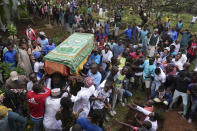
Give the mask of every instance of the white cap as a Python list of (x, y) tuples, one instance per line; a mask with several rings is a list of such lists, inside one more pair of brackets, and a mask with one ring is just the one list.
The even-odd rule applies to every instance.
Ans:
[(167, 47), (163, 49), (168, 50), (169, 53), (170, 49), (171, 48)]
[(154, 32), (158, 32), (158, 29), (156, 28), (155, 27)]
[(10, 74), (10, 77), (12, 81), (18, 80), (18, 73), (16, 71), (12, 71)]
[(55, 97), (59, 96), (61, 92), (60, 93), (60, 88), (55, 88), (51, 90), (51, 94), (54, 98)]
[(43, 32), (39, 32), (40, 35), (45, 36), (45, 33)]

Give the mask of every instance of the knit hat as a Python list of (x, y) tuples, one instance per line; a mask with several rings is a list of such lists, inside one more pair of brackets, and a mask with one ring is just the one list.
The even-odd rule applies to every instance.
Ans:
[(36, 59), (40, 58), (41, 54), (40, 52), (36, 51), (37, 52), (33, 52), (33, 55), (35, 59)]
[(89, 87), (93, 85), (94, 85), (94, 81), (92, 77), (86, 77), (84, 81), (85, 86)]
[(0, 119), (1, 119), (7, 115), (8, 109), (8, 108), (2, 105), (0, 105)]

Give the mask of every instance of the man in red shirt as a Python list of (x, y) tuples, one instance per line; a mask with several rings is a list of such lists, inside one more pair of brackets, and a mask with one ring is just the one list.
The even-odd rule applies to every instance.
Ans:
[(45, 86), (43, 87), (42, 88), (40, 84), (35, 84), (32, 89), (32, 91), (29, 91), (27, 94), (27, 99), (30, 110), (30, 115), (32, 122), (33, 120), (34, 126), (34, 131), (38, 131), (42, 128), (40, 128), (42, 124), (43, 114), (44, 116), (44, 109), (45, 111), (44, 106), (45, 104), (44, 103), (46, 98), (50, 95), (51, 91), (47, 88)]
[(140, 50), (138, 49), (137, 48), (136, 52), (134, 52), (130, 53), (130, 56), (135, 60), (137, 60), (141, 55), (142, 57), (142, 54)]
[(26, 32), (24, 32), (26, 37), (27, 37), (28, 42), (30, 45), (32, 40), (35, 41), (36, 39), (36, 37), (37, 31), (31, 28), (31, 25), (28, 25), (28, 28), (24, 31)]

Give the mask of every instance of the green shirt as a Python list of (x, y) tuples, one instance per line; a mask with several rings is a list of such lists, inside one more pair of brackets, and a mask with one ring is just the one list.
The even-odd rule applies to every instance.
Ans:
[(115, 87), (122, 87), (122, 84), (125, 77), (125, 75), (122, 75), (121, 72), (117, 79), (115, 83)]

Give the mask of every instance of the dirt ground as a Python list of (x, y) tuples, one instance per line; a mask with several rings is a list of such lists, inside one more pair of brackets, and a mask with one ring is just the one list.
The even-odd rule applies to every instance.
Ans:
[[(196, 118), (195, 121), (194, 120), (192, 124), (190, 124), (180, 116), (177, 112), (178, 111), (171, 111), (167, 112), (163, 112), (161, 117), (160, 115), (159, 126), (158, 131), (197, 131), (197, 126), (196, 122), (197, 124)], [(127, 115), (125, 121), (127, 123), (132, 125), (137, 126), (134, 116), (136, 112), (130, 110)], [(129, 128), (123, 127), (118, 130), (120, 131), (130, 131)]]
[(166, 131), (197, 131), (197, 126), (196, 122), (197, 124), (196, 118), (195, 121), (194, 120), (192, 124), (187, 123), (187, 121), (182, 118), (177, 112), (178, 111), (171, 111), (169, 112), (165, 112), (164, 115), (165, 119), (164, 117), (165, 120), (163, 124), (164, 124), (164, 126), (163, 130)]

